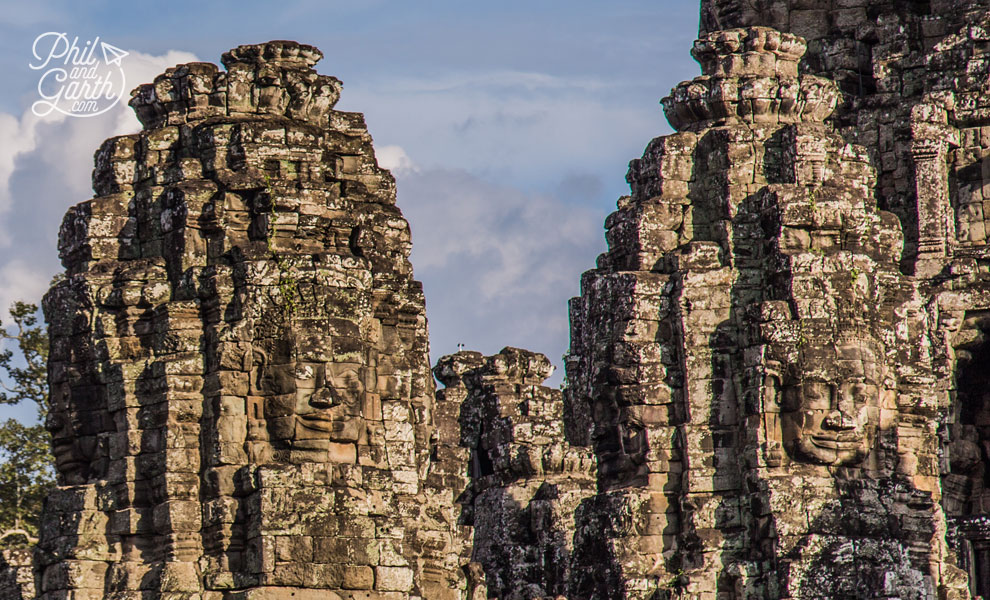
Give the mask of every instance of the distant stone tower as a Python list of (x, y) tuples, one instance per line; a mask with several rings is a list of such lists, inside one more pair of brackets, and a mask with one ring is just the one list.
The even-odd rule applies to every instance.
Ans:
[(222, 56), (226, 72), (209, 63), (181, 64), (135, 90), (131, 103), (145, 128), (140, 133), (107, 140), (97, 153), (93, 181), (96, 197), (69, 209), (60, 232), (60, 252), (67, 274), (44, 298), (51, 340), (49, 371), (53, 407), (47, 425), (53, 435), (59, 483), (45, 509), (37, 566), (40, 598), (306, 599), (311, 598), (461, 598), (463, 584), (451, 472), (435, 458), (434, 398), (422, 288), (411, 276), (409, 226), (395, 204), (395, 179), (378, 165), (361, 114), (333, 111), (342, 84), (312, 69), (322, 55), (316, 48), (289, 41), (237, 47)]
[(451, 402), (459, 402), (460, 445), (468, 450), (470, 484), (458, 500), (463, 507), (462, 523), (474, 529), (470, 555), (475, 576), (472, 600), (488, 598), (519, 600), (566, 597), (572, 576), (575, 508), (594, 492), (595, 459), (589, 447), (573, 444), (569, 438), (565, 405), (560, 391), (541, 385), (554, 369), (545, 355), (508, 347), (494, 356), (484, 357), (479, 353), (463, 351), (441, 358), (435, 369), (436, 378), (447, 387), (438, 391), (438, 407)]

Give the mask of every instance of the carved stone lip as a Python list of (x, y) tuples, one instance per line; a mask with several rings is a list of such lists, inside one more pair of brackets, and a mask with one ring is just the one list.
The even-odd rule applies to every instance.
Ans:
[(311, 432), (317, 432), (323, 434), (330, 433), (332, 430), (333, 417), (327, 414), (317, 413), (298, 415), (298, 424), (301, 429)]
[[(53, 439), (52, 446), (53, 444), (53, 454), (57, 456), (62, 453), (69, 452), (71, 456), (73, 447), (72, 439)], [(69, 457), (74, 459), (74, 456)]]
[(293, 441), (291, 446), (293, 451), (324, 451), (328, 450), (331, 441), (325, 437), (318, 439), (297, 439)]
[(814, 445), (820, 447), (833, 450), (853, 450), (859, 447), (860, 443), (860, 439), (858, 436), (854, 437), (842, 434), (833, 436), (823, 435), (817, 435), (811, 436), (811, 440)]
[(64, 439), (62, 440), (53, 440), (52, 454), (55, 460), (56, 467), (63, 471), (69, 470), (77, 465), (82, 465), (84, 461), (76, 456), (73, 445), (71, 440)]

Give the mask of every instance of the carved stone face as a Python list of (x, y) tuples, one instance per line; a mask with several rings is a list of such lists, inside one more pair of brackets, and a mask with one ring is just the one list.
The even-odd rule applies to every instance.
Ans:
[(822, 362), (808, 366), (804, 380), (783, 387), (780, 409), (780, 420), (784, 446), (794, 460), (834, 466), (859, 463), (868, 455), (874, 442), (879, 421), (880, 389), (876, 354), (864, 345), (856, 342), (847, 342), (836, 347), (831, 358), (828, 353), (808, 353)]
[(52, 453), (57, 471), (61, 474), (66, 484), (75, 485), (85, 483), (89, 476), (97, 450), (98, 443), (96, 434), (100, 425), (92, 410), (86, 410), (98, 405), (99, 399), (93, 396), (95, 387), (81, 385), (72, 390), (67, 383), (52, 387), (50, 398), (52, 405), (43, 425), (52, 437)]
[(77, 446), (71, 415), (68, 411), (60, 411), (52, 410), (47, 416), (45, 422), (45, 428), (52, 436), (52, 452), (57, 470), (65, 479), (68, 484), (81, 484), (86, 480), (85, 471), (88, 466), (88, 457), (84, 456)]
[(326, 462), (332, 443), (355, 443), (362, 434), (366, 366), (358, 363), (333, 362), (329, 354), (330, 340), (324, 337), (300, 339), (290, 335), (280, 342), (273, 356), (260, 367), (259, 386), (264, 396), (264, 414), (269, 434), (269, 439), (276, 451), (276, 458), (293, 462)]

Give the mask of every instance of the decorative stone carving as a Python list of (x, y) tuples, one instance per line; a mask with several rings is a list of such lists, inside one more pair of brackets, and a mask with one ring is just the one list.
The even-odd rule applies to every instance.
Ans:
[(378, 389), (373, 370), (367, 367), (370, 347), (360, 348), (349, 357), (357, 362), (341, 362), (334, 352), (334, 337), (326, 334), (326, 320), (299, 320), (280, 330), (269, 352), (255, 348), (257, 367), (257, 387), (262, 399), (263, 419), (266, 424), (275, 462), (334, 462), (339, 455), (356, 455), (352, 445), (367, 439), (368, 433), (365, 424), (365, 409), (369, 400), (366, 391)]

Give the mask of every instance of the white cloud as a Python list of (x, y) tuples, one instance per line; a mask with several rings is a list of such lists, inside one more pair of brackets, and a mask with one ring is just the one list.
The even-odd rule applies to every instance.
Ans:
[(601, 225), (604, 214), (575, 204), (555, 195), (530, 193), (502, 184), (487, 181), (461, 170), (429, 169), (398, 175), (398, 204), (410, 222), (413, 236), (412, 260), (417, 278), (424, 282), (430, 326), (433, 360), (456, 350), (457, 343), (490, 354), (509, 344), (545, 353), (557, 364), (568, 343), (568, 319), (567, 300), (579, 292), (580, 273), (594, 266), (595, 257), (604, 247)]
[[(60, 113), (52, 113), (48, 116), (42, 118), (27, 110), (19, 117), (6, 113), (0, 112), (0, 138), (4, 142), (0, 147), (0, 215), (10, 209), (13, 202), (10, 187), (10, 180), (15, 170), (16, 162), (19, 157), (36, 149), (38, 128), (44, 124), (61, 124), (67, 117)], [(4, 223), (0, 220), (0, 247), (8, 245), (9, 241)]]
[(16, 300), (28, 300), (37, 301), (46, 290), (48, 282), (39, 277), (37, 272), (28, 262), (21, 258), (15, 258), (4, 263), (0, 268), (0, 280), (3, 284), (0, 288), (0, 318), (6, 323), (9, 319), (8, 310)]
[(401, 146), (393, 145), (389, 145), (376, 149), (375, 153), (379, 166), (390, 171), (397, 176), (418, 171), (418, 168)]
[[(16, 299), (38, 302), (58, 267), (56, 241), (57, 231), (63, 215), (68, 207), (92, 196), (91, 186), (92, 156), (103, 140), (109, 137), (139, 131), (140, 125), (127, 103), (129, 96), (105, 114), (90, 118), (69, 117), (57, 112), (39, 118), (28, 108), (20, 116), (0, 112), (0, 248), (4, 249), (0, 262), (0, 312)], [(122, 63), (129, 88), (150, 81), (167, 67), (197, 60), (191, 53), (172, 51), (157, 57), (132, 50)]]

